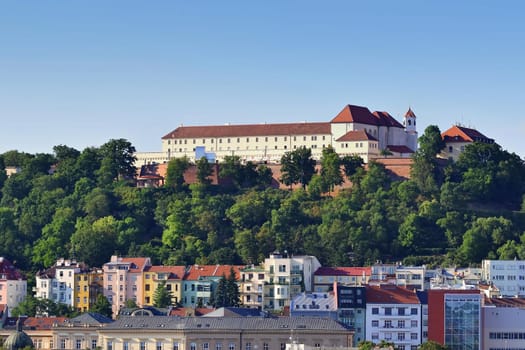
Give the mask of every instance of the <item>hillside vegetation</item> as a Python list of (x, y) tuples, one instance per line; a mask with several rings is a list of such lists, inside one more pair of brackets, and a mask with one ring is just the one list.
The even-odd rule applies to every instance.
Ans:
[[(483, 258), (525, 259), (525, 218), (523, 198), (525, 191), (525, 166), (523, 160), (493, 144), (474, 144), (467, 146), (457, 163), (443, 165), (434, 157), (444, 147), (437, 127), (431, 125), (420, 139), (420, 149), (416, 152), (410, 181), (394, 181), (382, 164), (370, 162), (365, 170), (357, 157), (340, 157), (330, 148), (324, 150), (320, 173), (314, 174), (308, 149), (300, 149), (290, 153), (282, 159), (283, 180), (287, 185), (300, 184), (297, 190), (290, 191), (271, 188), (269, 169), (262, 165), (244, 164), (232, 155), (221, 166), (221, 175), (232, 179), (227, 186), (211, 185), (208, 180), (210, 166), (204, 161), (197, 161), (197, 184), (184, 184), (182, 175), (188, 166), (187, 159), (175, 159), (170, 162), (165, 186), (158, 188), (135, 188), (132, 179), (134, 175), (134, 147), (124, 139), (110, 141), (98, 148), (88, 148), (81, 151), (62, 145), (54, 147), (54, 154), (32, 154), (10, 151), (0, 155), (0, 168), (17, 165), (22, 170), (8, 178), (0, 171), (0, 254), (28, 273), (51, 266), (59, 257), (75, 258), (92, 266), (101, 266), (114, 254), (151, 257), (154, 264), (258, 264), (273, 251), (314, 255), (326, 266), (357, 266), (382, 261), (402, 261), (406, 264), (461, 265), (479, 264)], [(335, 193), (331, 190), (345, 178), (340, 169), (352, 180), (352, 188)]]

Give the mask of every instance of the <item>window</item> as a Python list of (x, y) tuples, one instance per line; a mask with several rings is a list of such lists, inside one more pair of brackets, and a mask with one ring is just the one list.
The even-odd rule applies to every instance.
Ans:
[(411, 327), (413, 328), (417, 328), (418, 326), (418, 321), (416, 320), (411, 320)]
[(418, 338), (418, 334), (416, 333), (411, 333), (411, 340), (417, 340)]
[(379, 325), (379, 321), (377, 320), (373, 320), (372, 323), (372, 327), (378, 327)]
[(217, 344), (216, 342), (215, 350), (222, 350), (222, 343), (218, 342)]
[(405, 315), (405, 308), (398, 308), (398, 315), (403, 315), (401, 316)]
[(251, 342), (247, 342), (245, 346), (245, 350), (252, 350), (252, 347)]
[(156, 350), (162, 350), (162, 342), (157, 342), (156, 345)]
[(401, 341), (405, 340), (405, 333), (401, 332), (397, 334), (397, 339)]
[(235, 350), (235, 343), (229, 343), (229, 345), (228, 350)]
[(197, 348), (197, 344), (193, 342), (191, 343), (190, 344), (190, 350), (196, 350)]
[(392, 321), (390, 320), (385, 320), (384, 323), (384, 327), (387, 328), (393, 328), (392, 325)]
[(385, 315), (392, 315), (392, 308), (388, 307), (386, 307), (385, 310)]
[(140, 341), (140, 350), (146, 350), (146, 344), (143, 340), (141, 343)]
[[(80, 339), (76, 339), (75, 346), (76, 349), (81, 349), (82, 347), (82, 340)], [(123, 349), (126, 350), (128, 349)]]
[(411, 315), (417, 315), (418, 313), (418, 312), (417, 308), (411, 308)]
[(453, 147), (451, 146), (448, 147), (449, 153), (452, 153), (453, 151)]
[(125, 341), (124, 343), (123, 341), (123, 350), (129, 350), (129, 342)]
[(405, 328), (405, 321), (403, 320), (398, 320), (398, 328)]
[(376, 315), (379, 314), (379, 308), (372, 308), (372, 314)]
[(263, 343), (263, 350), (269, 350), (269, 344), (267, 343)]
[(145, 291), (150, 291), (150, 286), (151, 285), (147, 284), (145, 286)]
[(108, 341), (107, 344), (107, 350), (113, 350), (113, 345), (112, 341)]

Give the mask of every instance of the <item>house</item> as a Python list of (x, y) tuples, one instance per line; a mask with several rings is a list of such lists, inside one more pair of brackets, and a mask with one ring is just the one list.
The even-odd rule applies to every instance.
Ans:
[(442, 158), (456, 161), (467, 145), (476, 142), (491, 144), (494, 143), (494, 139), (488, 138), (477, 130), (458, 125), (455, 125), (450, 128), (441, 134), (446, 146), (439, 156)]
[(421, 343), (421, 306), (420, 301), (415, 291), (391, 284), (382, 284), (378, 286), (367, 286), (366, 291), (366, 340), (370, 340), (377, 344), (383, 340), (394, 343), (397, 349), (404, 350), (416, 350)]
[(334, 282), (339, 284), (360, 286), (368, 283), (371, 275), (371, 267), (319, 267), (314, 274), (314, 290), (317, 292), (326, 292), (333, 289)]
[(186, 274), (186, 266), (146, 266), (144, 273), (144, 300), (143, 305), (154, 305), (154, 295), (160, 283), (164, 283), (165, 287), (172, 295), (172, 305), (177, 305), (182, 298), (182, 289), (183, 279)]
[(12, 309), (25, 299), (27, 292), (27, 281), (18, 269), (7, 259), (3, 257), (0, 257), (0, 305), (6, 305), (8, 311)]
[(409, 157), (417, 148), (416, 114), (409, 108), (401, 124), (387, 112), (379, 111), (372, 112), (366, 107), (354, 105), (346, 105), (339, 113), (328, 122), (314, 122), (234, 125), (180, 126), (162, 137), (162, 152), (136, 153), (137, 164), (142, 165), (154, 162), (162, 163), (174, 158), (185, 156), (195, 162), (197, 150), (204, 150), (208, 158), (212, 158), (220, 162), (227, 156), (235, 155), (246, 161), (275, 163), (279, 161), (285, 153), (303, 146), (312, 150), (313, 158), (319, 160), (322, 154), (322, 149), (331, 145), (339, 155), (359, 155), (366, 161), (379, 156), (384, 149), (396, 156)]

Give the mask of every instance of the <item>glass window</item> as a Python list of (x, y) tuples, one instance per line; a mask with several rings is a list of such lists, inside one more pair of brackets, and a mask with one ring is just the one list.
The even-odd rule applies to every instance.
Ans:
[(140, 350), (146, 350), (146, 343), (142, 341), (141, 343), (140, 341)]
[(124, 343), (123, 341), (123, 350), (129, 350), (129, 342), (125, 341)]
[(178, 342), (174, 342), (173, 345), (173, 350), (179, 350), (179, 344)]
[[(81, 349), (82, 347), (82, 340), (80, 339), (76, 339), (75, 346), (76, 349)], [(125, 350), (127, 350), (126, 348)]]
[(112, 341), (108, 341), (107, 344), (107, 350), (113, 350), (113, 345)]

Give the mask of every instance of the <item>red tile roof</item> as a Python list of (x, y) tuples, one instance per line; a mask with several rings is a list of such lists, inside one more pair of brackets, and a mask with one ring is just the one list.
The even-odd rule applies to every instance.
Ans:
[(367, 303), (395, 304), (418, 304), (420, 303), (416, 293), (412, 290), (409, 290), (405, 288), (394, 285), (386, 284), (382, 284), (379, 286), (372, 286), (370, 285), (366, 286), (366, 293)]
[(227, 278), (230, 273), (230, 269), (232, 266), (236, 275), (236, 279), (238, 279), (240, 275), (240, 270), (245, 266), (227, 265), (192, 265), (189, 270), (184, 279), (187, 280), (197, 280), (201, 277), (222, 277), (224, 274)]
[(409, 117), (416, 118), (416, 117), (415, 113), (410, 109), (412, 108), (409, 108), (405, 115), (405, 117)]
[(371, 267), (319, 267), (314, 274), (317, 276), (363, 276), (361, 275), (370, 276), (371, 274)]
[(145, 267), (150, 265), (149, 264), (149, 258), (138, 257), (134, 258), (130, 258), (126, 257), (127, 258), (121, 258), (121, 262), (124, 263), (131, 263), (130, 267), (129, 272), (140, 272), (144, 271)]
[(300, 123), (287, 123), (265, 124), (228, 125), (204, 126), (181, 126), (162, 137), (162, 139), (183, 138), (206, 138), (229, 137), (264, 136), (310, 135), (325, 134), (329, 135), (331, 131), (330, 123), (322, 122), (315, 122), (311, 123), (305, 122)]
[(24, 321), (23, 326), (29, 328), (36, 330), (45, 330), (53, 328), (53, 324), (60, 324), (64, 323), (67, 319), (66, 317), (29, 317)]
[(23, 278), (22, 274), (18, 271), (10, 261), (5, 258), (1, 257), (0, 258), (0, 275), (5, 275), (7, 280), (16, 280), (21, 279)]
[(484, 304), (485, 306), (506, 307), (513, 307), (524, 308), (525, 306), (525, 298), (517, 298), (513, 297), (501, 298), (500, 297), (496, 298), (491, 298), (485, 297), (484, 300)]
[(495, 141), (487, 137), (481, 133), (474, 129), (464, 127), (455, 125), (450, 128), (441, 134), (444, 141), (447, 142), (475, 142), (492, 143)]
[(374, 111), (372, 114), (377, 118), (379, 119), (379, 125), (385, 126), (392, 127), (404, 128), (404, 126), (391, 116), (388, 112), (382, 111)]
[(214, 311), (216, 309), (206, 308), (174, 308), (170, 310), (169, 316), (177, 316), (181, 317), (194, 316), (201, 316), (205, 315)]
[(358, 123), (372, 125), (378, 125), (378, 118), (372, 114), (368, 108), (359, 106), (351, 105), (346, 105), (343, 109), (338, 115), (331, 120), (331, 123)]
[(169, 278), (167, 279), (181, 279), (185, 276), (185, 272), (186, 270), (185, 266), (150, 266), (145, 269), (145, 271), (149, 272), (160, 273), (166, 273), (170, 274)]
[(405, 145), (387, 145), (387, 149), (391, 151), (391, 152), (400, 153), (414, 153), (414, 151), (410, 148)]
[(377, 141), (377, 138), (374, 137), (364, 130), (356, 130), (354, 131), (350, 131), (345, 134), (335, 141), (341, 142), (350, 141)]

